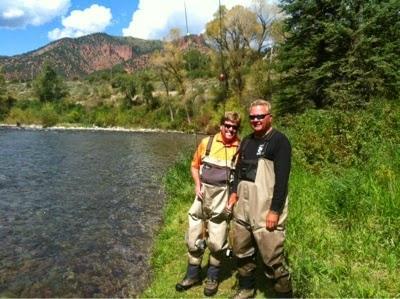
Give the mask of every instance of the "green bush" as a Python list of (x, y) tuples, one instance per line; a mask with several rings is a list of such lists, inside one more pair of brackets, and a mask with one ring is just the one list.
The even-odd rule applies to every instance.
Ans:
[[(302, 115), (282, 118), (276, 125), (289, 136), (293, 147), (293, 167), (289, 184), (289, 215), (286, 246), (296, 297), (358, 297), (398, 297), (400, 288), (400, 253), (398, 229), (400, 225), (400, 158), (398, 129), (400, 114), (399, 103), (382, 101), (380, 105), (373, 104), (362, 111), (338, 114), (336, 110), (311, 110)], [(165, 182), (169, 200), (165, 212), (165, 222), (155, 244), (152, 261), (155, 272), (155, 280), (142, 296), (147, 297), (178, 297), (193, 298), (202, 296), (202, 288), (194, 288), (187, 292), (177, 294), (174, 290), (174, 285), (184, 275), (187, 259), (185, 253), (184, 232), (187, 227), (187, 211), (193, 199), (193, 183), (189, 174), (191, 152), (167, 174)], [(232, 295), (235, 284), (234, 273), (226, 272), (220, 286), (218, 296), (225, 297)], [(258, 286), (260, 297), (270, 296), (262, 291), (266, 283), (261, 275)]]
[(58, 122), (59, 117), (57, 113), (54, 108), (54, 106), (48, 103), (47, 103), (42, 107), (41, 114), (41, 122), (44, 128), (45, 127), (50, 127), (56, 125)]

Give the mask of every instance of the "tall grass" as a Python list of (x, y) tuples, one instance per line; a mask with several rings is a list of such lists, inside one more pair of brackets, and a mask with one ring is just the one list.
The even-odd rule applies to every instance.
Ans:
[[(372, 105), (366, 110), (349, 112), (329, 111), (310, 111), (302, 115), (285, 118), (278, 126), (289, 136), (293, 147), (293, 168), (290, 181), (290, 202), (286, 249), (293, 280), (294, 291), (297, 297), (400, 297), (400, 237), (398, 232), (400, 225), (400, 152), (399, 148), (400, 110), (399, 103), (383, 103)], [(170, 170), (165, 181), (168, 197), (164, 224), (154, 246), (152, 262), (154, 269), (154, 280), (142, 297), (203, 297), (201, 286), (184, 293), (176, 293), (173, 286), (184, 276), (187, 259), (184, 235), (187, 225), (186, 214), (193, 198), (189, 167), (190, 154)], [(233, 294), (235, 285), (234, 274), (226, 267), (218, 297), (227, 297)], [(271, 296), (263, 279), (258, 277), (258, 298)]]

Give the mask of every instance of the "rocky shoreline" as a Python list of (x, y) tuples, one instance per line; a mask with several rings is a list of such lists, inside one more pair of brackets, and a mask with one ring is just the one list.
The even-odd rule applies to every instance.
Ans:
[(184, 134), (188, 132), (186, 132), (175, 130), (154, 129), (144, 128), (135, 128), (113, 127), (106, 127), (90, 126), (84, 127), (86, 126), (70, 125), (62, 125), (58, 126), (44, 127), (41, 125), (26, 125), (24, 124), (20, 125), (4, 124), (0, 124), (0, 128), (14, 129), (33, 130), (56, 130), (54, 131), (63, 130), (89, 131), (104, 131), (127, 132), (141, 132), (174, 133), (180, 133)]

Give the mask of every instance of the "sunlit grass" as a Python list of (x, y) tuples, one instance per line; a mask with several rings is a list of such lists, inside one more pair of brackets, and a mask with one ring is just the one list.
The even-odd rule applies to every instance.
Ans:
[[(387, 113), (383, 113), (376, 106), (373, 112), (362, 112), (350, 116), (352, 120), (343, 119), (345, 124), (338, 124), (339, 129), (346, 127), (347, 141), (328, 128), (335, 123), (328, 119), (329, 125), (324, 122), (324, 115), (313, 114), (308, 117), (319, 117), (320, 133), (312, 127), (317, 124), (311, 120), (306, 124), (302, 123), (302, 136), (310, 136), (308, 132), (315, 132), (316, 139), (303, 139), (299, 136), (294, 136), (300, 120), (293, 118), (291, 129), (283, 127), (288, 133), (294, 148), (294, 159), (290, 182), (289, 213), (287, 232), (286, 250), (293, 279), (294, 292), (297, 297), (331, 298), (336, 297), (367, 298), (400, 297), (400, 236), (398, 232), (400, 225), (400, 162), (399, 139), (397, 129), (400, 124), (399, 108), (395, 105), (390, 107), (382, 106)], [(187, 228), (186, 214), (193, 198), (192, 183), (189, 171), (189, 153), (186, 158), (179, 163), (168, 173), (165, 183), (168, 195), (165, 220), (155, 244), (153, 252), (154, 279), (150, 286), (141, 296), (146, 297), (169, 297), (196, 298), (203, 297), (203, 287), (197, 287), (184, 293), (175, 292), (174, 286), (184, 275), (187, 261), (184, 234)], [(225, 298), (232, 295), (236, 284), (235, 271), (231, 271), (234, 264), (226, 266), (219, 292), (217, 296)], [(259, 272), (257, 297), (269, 297), (273, 295)], [(378, 128), (365, 131), (371, 125), (366, 122), (372, 118), (370, 113), (375, 113), (374, 123)], [(331, 149), (340, 149), (340, 142), (346, 142), (346, 151), (336, 152)], [(328, 153), (332, 157), (327, 160), (321, 153)], [(334, 141), (324, 142), (325, 138), (338, 138)], [(313, 152), (303, 153), (309, 148)], [(362, 137), (356, 130), (363, 131)]]

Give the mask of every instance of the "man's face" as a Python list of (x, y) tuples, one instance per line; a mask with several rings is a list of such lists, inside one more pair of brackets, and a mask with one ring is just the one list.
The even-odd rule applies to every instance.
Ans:
[(272, 117), (268, 110), (267, 106), (261, 105), (257, 105), (259, 106), (255, 106), (251, 107), (249, 115), (250, 119), (250, 122), (254, 132), (257, 135), (262, 135), (267, 132), (270, 127), (271, 127)]
[(225, 120), (223, 124), (220, 126), (220, 130), (225, 143), (229, 143), (234, 141), (236, 138), (238, 128), (237, 123), (229, 121), (230, 120)]

